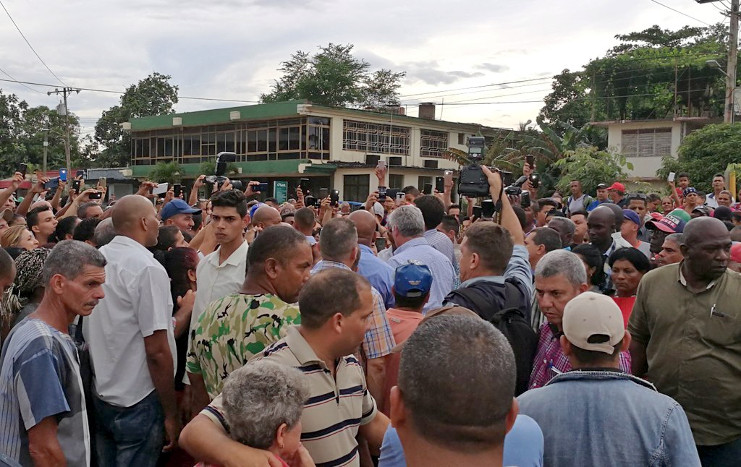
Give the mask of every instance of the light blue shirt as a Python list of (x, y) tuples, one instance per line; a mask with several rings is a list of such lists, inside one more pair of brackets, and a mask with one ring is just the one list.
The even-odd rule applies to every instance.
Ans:
[[(509, 433), (505, 436), (503, 452), (503, 465), (507, 466), (530, 467), (543, 467), (544, 441), (543, 433), (535, 420), (525, 415), (518, 415)], [(396, 429), (389, 425), (383, 440), (379, 461), (379, 467), (406, 467), (406, 462), (404, 452)]]
[(413, 261), (426, 265), (430, 268), (433, 279), (428, 302), (423, 309), (423, 315), (432, 310), (441, 307), (444, 299), (454, 288), (456, 280), (454, 268), (450, 260), (444, 255), (431, 246), (425, 238), (419, 237), (408, 241), (394, 251), (394, 255), (389, 259), (388, 263), (394, 270), (398, 267), (411, 261)]
[(360, 259), (357, 269), (357, 273), (366, 278), (371, 284), (381, 295), (386, 309), (395, 307), (395, 299), (392, 292), (392, 288), (394, 279), (394, 271), (387, 263), (375, 256), (372, 250), (368, 246), (359, 244), (360, 254)]

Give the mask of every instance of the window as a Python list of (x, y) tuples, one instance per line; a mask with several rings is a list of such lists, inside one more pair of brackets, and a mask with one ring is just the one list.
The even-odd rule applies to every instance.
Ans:
[(671, 128), (658, 128), (656, 129), (623, 130), (621, 138), (621, 152), (626, 157), (661, 157), (671, 155)]
[(461, 145), (465, 145), (466, 142), (465, 133), (458, 133), (458, 144)]
[(421, 134), (420, 155), (424, 157), (442, 157), (442, 154), (448, 149), (448, 133), (444, 132), (422, 129)]
[(433, 182), (433, 178), (430, 176), (419, 176), (418, 179), (418, 188), (421, 192), (425, 192), (425, 194), (432, 194), (432, 190), (426, 191), (425, 189), (425, 185), (428, 185), (428, 189), (430, 187), (434, 187)]
[(388, 187), (391, 188), (397, 188), (399, 189), (404, 188), (404, 175), (400, 174), (389, 174), (388, 177)]
[(389, 154), (409, 155), (410, 129), (406, 127), (393, 126), (388, 124), (381, 124), (348, 120), (344, 120), (343, 127), (343, 149), (366, 152), (373, 152)]
[(369, 192), (369, 183), (370, 175), (344, 175), (344, 186), (343, 201), (355, 201), (362, 202), (367, 199)]

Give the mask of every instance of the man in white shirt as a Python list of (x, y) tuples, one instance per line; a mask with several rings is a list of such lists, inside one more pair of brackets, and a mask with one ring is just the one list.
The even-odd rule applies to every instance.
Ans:
[(200, 261), (196, 271), (197, 281), (197, 292), (191, 317), (190, 330), (196, 329), (199, 318), (211, 302), (239, 291), (245, 279), (248, 245), (243, 236), (244, 230), (249, 224), (248, 209), (245, 195), (236, 189), (217, 193), (212, 198), (211, 223), (216, 241), (220, 246)]
[(113, 209), (112, 220), (118, 235), (100, 250), (107, 260), (104, 289), (105, 295), (89, 318), (83, 322), (94, 372), (93, 404), (95, 408), (97, 455), (99, 465), (122, 465), (155, 466), (164, 443), (164, 435), (169, 441), (167, 448), (175, 447), (180, 428), (173, 382), (175, 346), (172, 322), (172, 303), (168, 276), (164, 268), (146, 248), (157, 244), (159, 222), (155, 209), (149, 200), (139, 195), (129, 195), (120, 199)]

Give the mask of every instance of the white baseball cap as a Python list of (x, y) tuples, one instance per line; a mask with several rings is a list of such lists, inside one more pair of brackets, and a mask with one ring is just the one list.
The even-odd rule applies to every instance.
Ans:
[(625, 327), (621, 310), (611, 297), (591, 292), (586, 292), (579, 295), (567, 303), (565, 307), (562, 320), (563, 332), (568, 341), (573, 345), (584, 350), (602, 352), (610, 355), (614, 354), (614, 348), (625, 336)]

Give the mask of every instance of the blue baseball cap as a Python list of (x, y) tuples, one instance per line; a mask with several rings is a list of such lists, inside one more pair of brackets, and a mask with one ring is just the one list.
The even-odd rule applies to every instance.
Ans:
[(177, 198), (172, 200), (165, 205), (160, 212), (161, 219), (164, 221), (169, 218), (175, 215), (180, 214), (196, 214), (201, 213), (201, 210), (193, 208), (187, 204), (184, 200)]
[(432, 279), (432, 275), (428, 266), (414, 261), (411, 261), (406, 264), (399, 266), (395, 272), (394, 287), (395, 293), (401, 296), (409, 298), (413, 298), (425, 296), (431, 290)]
[(633, 210), (625, 209), (623, 211), (623, 218), (629, 220), (639, 226), (640, 226), (640, 219), (637, 213), (636, 214)]

